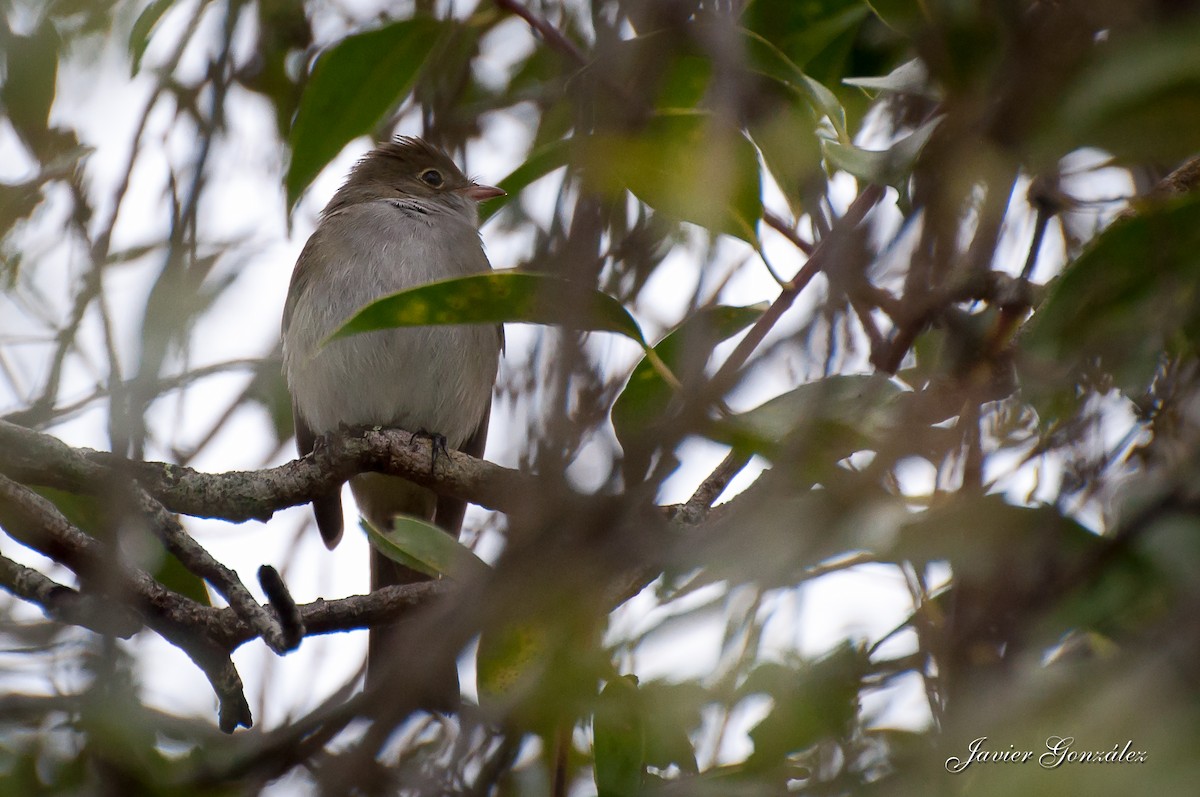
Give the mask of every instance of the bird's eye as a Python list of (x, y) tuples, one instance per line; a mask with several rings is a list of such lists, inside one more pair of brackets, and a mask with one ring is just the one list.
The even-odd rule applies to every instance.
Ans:
[(438, 170), (434, 169), (427, 169), (420, 173), (420, 179), (428, 185), (435, 188), (440, 188), (444, 182), (444, 178)]

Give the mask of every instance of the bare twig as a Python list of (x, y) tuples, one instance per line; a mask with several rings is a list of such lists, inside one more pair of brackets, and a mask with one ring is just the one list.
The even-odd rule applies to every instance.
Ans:
[(580, 65), (585, 65), (589, 62), (587, 56), (569, 39), (559, 30), (547, 20), (537, 15), (517, 0), (494, 0), (495, 5), (518, 16), (527, 22), (550, 46), (569, 57)]
[(700, 522), (716, 500), (724, 491), (732, 480), (749, 462), (750, 456), (731, 450), (724, 459), (701, 484), (688, 501), (675, 516), (676, 521), (686, 524), (694, 524)]
[(817, 274), (829, 265), (826, 261), (836, 246), (840, 236), (849, 234), (884, 196), (885, 189), (879, 186), (871, 185), (865, 188), (849, 207), (845, 215), (837, 221), (831, 233), (818, 243), (806, 263), (784, 287), (778, 297), (742, 339), (712, 379), (712, 383), (720, 395), (725, 388), (734, 384), (738, 373), (769, 332), (794, 302), (798, 295)]

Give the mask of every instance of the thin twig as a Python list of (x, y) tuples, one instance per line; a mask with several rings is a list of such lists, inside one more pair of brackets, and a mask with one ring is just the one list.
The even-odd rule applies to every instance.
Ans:
[(538, 16), (517, 0), (494, 0), (495, 5), (516, 15), (527, 22), (550, 46), (566, 55), (581, 66), (588, 64), (588, 58), (580, 49), (557, 28), (547, 20)]
[(168, 641), (182, 649), (206, 675), (219, 700), (219, 724), (223, 731), (231, 732), (240, 725), (250, 727), (253, 723), (240, 678), (227, 653), (207, 637), (194, 632), (199, 619), (209, 609), (163, 587), (146, 572), (120, 562), (102, 543), (75, 527), (50, 501), (0, 474), (0, 525), (17, 541), (68, 566), (87, 584), (95, 584), (101, 593), (125, 597), (125, 603), (135, 609), (143, 621)]
[(826, 267), (825, 261), (829, 258), (841, 234), (849, 234), (884, 196), (885, 189), (879, 186), (871, 185), (864, 189), (847, 210), (846, 214), (837, 221), (831, 233), (818, 243), (806, 263), (784, 287), (778, 297), (742, 339), (711, 380), (718, 393), (723, 394), (725, 386), (731, 386), (735, 383), (737, 374), (768, 333), (791, 306), (799, 294), (817, 274)]
[(795, 246), (807, 255), (811, 255), (815, 247), (812, 243), (801, 238), (797, 231), (781, 217), (767, 209), (763, 210), (763, 220), (770, 227), (783, 235)]

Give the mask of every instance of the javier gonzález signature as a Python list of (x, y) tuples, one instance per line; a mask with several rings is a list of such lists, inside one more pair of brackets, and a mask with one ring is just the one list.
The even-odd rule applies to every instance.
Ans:
[(989, 749), (985, 746), (988, 740), (987, 736), (977, 738), (968, 744), (967, 755), (949, 757), (944, 764), (948, 772), (960, 773), (974, 764), (1022, 764), (1036, 761), (1037, 765), (1047, 769), (1055, 769), (1066, 763), (1115, 763), (1126, 764), (1147, 762), (1147, 752), (1134, 749), (1132, 739), (1123, 743), (1114, 743), (1111, 750), (1077, 749), (1074, 737), (1051, 736), (1046, 739), (1045, 751), (1021, 750), (1010, 744), (1006, 749)]

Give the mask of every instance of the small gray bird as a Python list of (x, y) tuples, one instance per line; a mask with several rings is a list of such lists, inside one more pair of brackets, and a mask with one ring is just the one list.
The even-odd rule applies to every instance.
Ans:
[[(486, 439), (492, 393), (502, 342), (502, 329), (492, 325), (433, 326), (377, 331), (319, 344), (363, 306), (388, 294), (433, 281), (490, 271), (478, 231), (477, 202), (503, 195), (500, 189), (470, 181), (446, 154), (418, 138), (401, 137), (377, 147), (358, 162), (327, 206), (295, 265), (284, 310), (282, 328), (284, 368), (291, 395), (299, 454), (310, 453), (318, 436), (347, 427), (395, 427), (443, 436), (448, 446), (481, 457)], [(360, 511), (376, 528), (389, 529), (396, 514), (407, 514), (431, 520), (448, 533), (458, 536), (466, 506), (462, 500), (444, 498), (401, 478), (367, 472), (349, 482)], [(312, 501), (317, 523), (327, 547), (335, 547), (343, 532), (340, 490)], [(422, 580), (426, 577), (371, 551), (372, 589)], [(376, 682), (388, 659), (387, 634), (371, 631), (368, 658), (368, 687)], [(426, 702), (439, 707), (458, 698), (457, 675), (451, 672), (441, 678)]]

